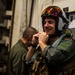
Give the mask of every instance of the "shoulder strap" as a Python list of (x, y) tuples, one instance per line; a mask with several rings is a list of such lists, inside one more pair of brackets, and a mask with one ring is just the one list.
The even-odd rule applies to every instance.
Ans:
[(52, 45), (53, 47), (57, 47), (59, 43), (60, 43), (64, 36), (65, 38), (66, 34), (64, 34), (60, 36), (59, 39), (56, 40)]

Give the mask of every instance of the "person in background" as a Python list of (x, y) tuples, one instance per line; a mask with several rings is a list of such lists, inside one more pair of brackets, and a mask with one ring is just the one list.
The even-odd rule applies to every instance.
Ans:
[[(41, 18), (42, 16), (42, 22), (43, 32), (39, 32), (38, 34), (33, 36), (33, 40), (36, 41), (38, 41), (38, 45), (39, 45), (36, 51), (31, 59), (33, 59), (35, 61), (31, 67), (30, 75), (75, 75), (75, 63), (74, 65), (75, 61), (75, 42), (72, 37), (71, 34), (70, 30), (67, 28), (68, 22), (63, 15), (62, 10), (57, 6), (48, 6), (42, 13)], [(59, 19), (60, 17), (63, 21), (64, 22), (66, 23), (66, 27), (65, 25), (62, 30), (59, 30), (58, 27)], [(39, 63), (41, 63), (38, 61), (42, 60), (41, 62), (47, 63), (46, 64), (45, 68), (43, 64), (40, 65)], [(36, 38), (37, 36), (38, 40)], [(40, 66), (43, 65), (42, 67)], [(40, 46), (40, 50), (39, 49)], [(40, 55), (39, 53), (40, 52)]]
[(13, 46), (9, 53), (9, 65), (8, 63), (9, 67), (9, 75), (26, 75), (25, 70), (26, 67), (23, 61), (22, 60), (23, 53), (25, 55), (30, 52), (31, 53), (29, 57), (25, 57), (28, 59), (32, 56), (32, 52), (33, 54), (35, 50), (34, 51), (34, 47), (32, 47), (32, 38), (34, 34), (38, 33), (38, 32), (35, 28), (31, 27), (27, 27), (23, 33), (23, 35), (21, 39)]

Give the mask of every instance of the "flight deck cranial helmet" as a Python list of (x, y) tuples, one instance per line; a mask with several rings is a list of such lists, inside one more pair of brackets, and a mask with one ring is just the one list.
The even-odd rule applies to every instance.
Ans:
[(57, 6), (50, 6), (45, 9), (43, 11), (41, 15), (42, 19), (42, 25), (44, 28), (44, 21), (46, 17), (49, 17), (55, 19), (56, 23), (56, 31), (58, 31), (58, 27), (59, 17), (62, 18), (63, 21), (66, 22), (67, 22), (63, 15), (61, 14), (63, 14), (61, 9)]

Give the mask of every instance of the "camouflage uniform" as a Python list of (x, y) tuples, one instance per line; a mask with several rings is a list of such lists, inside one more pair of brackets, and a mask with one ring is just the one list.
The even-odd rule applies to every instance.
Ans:
[(75, 67), (74, 63), (75, 57), (75, 41), (70, 37), (69, 37), (66, 35), (60, 42), (57, 47), (53, 47), (51, 43), (50, 46), (48, 42), (48, 45), (41, 54), (41, 51), (38, 49), (37, 51), (33, 56), (32, 58), (34, 62), (35, 63), (31, 65), (31, 68), (29, 68), (29, 73), (30, 71), (29, 75), (75, 75)]

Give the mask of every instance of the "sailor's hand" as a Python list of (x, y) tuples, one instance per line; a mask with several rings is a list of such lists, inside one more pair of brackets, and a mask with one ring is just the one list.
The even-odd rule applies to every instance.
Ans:
[(48, 35), (44, 32), (40, 32), (39, 35), (39, 43), (43, 42), (41, 43), (47, 43), (49, 36), (50, 35)]

